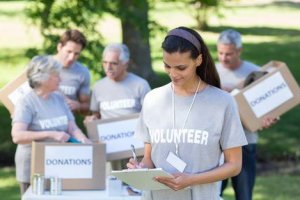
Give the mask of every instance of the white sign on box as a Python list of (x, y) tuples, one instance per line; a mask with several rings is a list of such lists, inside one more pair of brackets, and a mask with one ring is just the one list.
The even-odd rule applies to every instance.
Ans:
[(92, 146), (45, 146), (45, 158), (44, 162), (45, 168), (45, 177), (59, 177), (65, 179), (88, 179), (92, 178), (93, 160), (93, 151)]
[(30, 86), (29, 85), (28, 81), (25, 82), (21, 85), (14, 91), (10, 94), (8, 96), (9, 99), (13, 104), (15, 106), (19, 100), (20, 99), (32, 90)]
[(145, 147), (144, 146), (143, 142), (140, 141), (134, 138), (134, 132), (137, 122), (137, 118), (133, 118), (135, 119), (130, 119), (108, 123), (98, 124), (97, 126), (97, 130), (99, 138), (101, 141), (106, 143), (106, 149), (107, 153), (112, 153), (124, 151), (129, 150), (132, 143), (134, 145), (136, 149), (141, 148)]
[(276, 108), (293, 97), (293, 95), (289, 87), (280, 72), (277, 72), (268, 78), (264, 80), (255, 86), (248, 90), (243, 93), (244, 96), (257, 118), (261, 117), (262, 116)]

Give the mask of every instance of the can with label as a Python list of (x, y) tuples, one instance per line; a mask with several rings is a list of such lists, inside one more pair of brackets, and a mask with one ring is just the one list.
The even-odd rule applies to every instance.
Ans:
[(44, 180), (45, 180), (43, 175), (39, 174), (34, 174), (32, 177), (32, 190), (33, 194), (39, 195), (43, 195), (45, 190), (44, 184)]
[(57, 177), (51, 177), (50, 180), (50, 194), (53, 195), (61, 195), (62, 191), (62, 185), (61, 178)]

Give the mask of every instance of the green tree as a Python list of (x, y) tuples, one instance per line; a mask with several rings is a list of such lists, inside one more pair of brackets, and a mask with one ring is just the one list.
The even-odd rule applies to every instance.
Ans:
[(220, 4), (220, 0), (189, 0), (188, 3), (190, 4), (191, 8), (191, 13), (196, 21), (197, 23), (197, 29), (202, 30), (206, 30), (208, 27), (208, 18), (209, 14), (216, 10)]
[[(148, 10), (149, 8), (147, 0), (107, 0), (103, 1), (95, 0), (34, 0), (27, 9), (28, 16), (39, 26), (44, 39), (43, 50), (44, 53), (51, 53), (55, 52), (56, 47), (59, 35), (67, 29), (76, 28), (82, 31), (87, 37), (89, 42), (87, 48), (83, 53), (81, 60), (88, 65), (91, 70), (96, 71), (100, 69), (99, 65), (103, 48), (103, 38), (98, 29), (99, 22), (104, 13), (109, 13), (119, 18), (120, 18), (122, 26), (122, 38), (124, 43), (127, 44), (132, 54), (132, 70), (148, 80), (154, 73), (151, 66), (150, 48), (149, 41), (149, 27)], [(28, 56), (32, 56), (38, 52), (30, 50)]]
[(132, 66), (131, 70), (140, 75), (149, 79), (153, 76), (153, 71), (151, 67), (151, 63), (150, 48), (149, 39), (150, 35), (148, 14), (149, 6), (147, 0), (120, 0), (120, 8), (128, 8), (119, 10), (123, 11), (121, 15), (122, 33), (122, 38), (124, 43), (128, 46), (131, 51), (132, 55), (134, 55), (132, 58)]
[(76, 28), (82, 31), (88, 39), (88, 45), (81, 58), (84, 63), (89, 66), (90, 69), (95, 70), (98, 68), (100, 56), (103, 48), (101, 35), (97, 29), (97, 26), (99, 19), (103, 14), (104, 6), (103, 1), (91, 0), (70, 0), (72, 1), (64, 0), (38, 0), (31, 2), (27, 10), (27, 13), (34, 23), (37, 24), (44, 39), (43, 50), (38, 51), (30, 51), (29, 57), (37, 53), (45, 53), (50, 54), (55, 53), (60, 34), (67, 29)]
[[(206, 30), (208, 27), (208, 16), (209, 18), (210, 14), (214, 14), (215, 16), (216, 12), (218, 15), (220, 14), (217, 12), (220, 5), (221, 5), (221, 0), (175, 0), (178, 2), (182, 3), (181, 6), (184, 6), (184, 9), (188, 9), (189, 10), (189, 14), (195, 19), (196, 23), (196, 28), (200, 30)], [(168, 2), (173, 2), (175, 1), (165, 0), (163, 1)]]

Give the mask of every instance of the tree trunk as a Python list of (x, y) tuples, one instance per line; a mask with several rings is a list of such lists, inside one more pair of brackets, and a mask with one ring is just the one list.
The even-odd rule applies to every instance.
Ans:
[(148, 4), (147, 0), (122, 0), (121, 5), (123, 9), (127, 9), (127, 14), (121, 18), (122, 30), (122, 37), (123, 43), (127, 45), (130, 51), (131, 55), (131, 62), (129, 68), (129, 70), (135, 73), (148, 80), (152, 79), (154, 74), (151, 63), (150, 48), (149, 40), (148, 15)]

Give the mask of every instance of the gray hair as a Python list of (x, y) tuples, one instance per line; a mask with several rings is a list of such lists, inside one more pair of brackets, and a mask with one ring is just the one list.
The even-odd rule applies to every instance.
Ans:
[(27, 76), (29, 83), (30, 87), (35, 88), (39, 87), (42, 83), (49, 79), (51, 73), (59, 73), (62, 67), (62, 65), (49, 56), (34, 56), (30, 62), (27, 67)]
[(218, 44), (232, 44), (236, 46), (236, 48), (241, 48), (242, 46), (241, 34), (238, 32), (232, 29), (228, 29), (222, 32), (221, 33), (218, 39)]
[(128, 62), (130, 58), (130, 52), (128, 48), (125, 44), (115, 43), (111, 43), (113, 44), (108, 44), (105, 48), (103, 52), (103, 58), (104, 56), (107, 52), (115, 51), (119, 52), (119, 60), (124, 64)]

